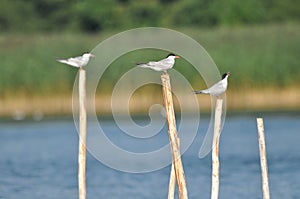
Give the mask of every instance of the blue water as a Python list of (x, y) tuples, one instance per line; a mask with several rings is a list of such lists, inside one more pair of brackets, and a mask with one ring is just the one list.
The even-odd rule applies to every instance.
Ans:
[[(0, 122), (0, 198), (45, 199), (56, 199), (77, 198), (77, 164), (78, 138), (73, 120), (47, 120), (39, 122)], [(219, 198), (223, 199), (234, 198), (262, 198), (261, 183), (261, 177), (255, 115), (238, 115), (236, 116), (228, 116), (220, 140), (220, 159), (221, 163), (220, 190)], [(271, 198), (285, 199), (289, 198), (300, 198), (300, 115), (277, 114), (273, 115), (267, 113), (264, 117), (269, 171), (269, 179)], [(125, 198), (139, 198), (146, 199), (167, 198), (170, 168), (168, 167), (153, 172), (142, 174), (136, 174), (126, 173), (114, 170), (102, 164), (88, 153), (87, 160), (87, 198), (106, 198), (110, 199)], [(183, 160), (188, 190), (189, 198), (210, 198), (211, 174), (211, 160), (210, 155), (203, 159), (198, 159), (198, 153), (203, 136), (201, 132), (205, 130), (205, 124), (199, 131), (192, 145), (183, 156)], [(112, 121), (108, 120), (103, 122), (106, 129), (111, 129), (111, 136), (119, 136)], [(127, 146), (134, 146), (138, 139), (129, 139)], [(203, 124), (208, 123), (208, 119), (202, 119)]]

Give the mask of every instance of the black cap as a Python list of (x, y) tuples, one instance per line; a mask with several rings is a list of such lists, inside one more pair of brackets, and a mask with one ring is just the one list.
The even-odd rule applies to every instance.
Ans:
[(175, 54), (171, 53), (170, 54), (169, 53), (167, 57), (171, 56), (175, 56)]
[(226, 72), (228, 73), (224, 73), (222, 76), (222, 79), (227, 78), (225, 77), (230, 75), (230, 72)]

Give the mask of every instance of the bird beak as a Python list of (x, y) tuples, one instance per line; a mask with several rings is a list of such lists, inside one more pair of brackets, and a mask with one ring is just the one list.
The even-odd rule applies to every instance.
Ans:
[(175, 58), (180, 58), (180, 56), (175, 56)]
[(95, 57), (95, 55), (94, 54), (90, 54), (90, 57)]
[(232, 74), (229, 72), (227, 72), (227, 75), (230, 76)]

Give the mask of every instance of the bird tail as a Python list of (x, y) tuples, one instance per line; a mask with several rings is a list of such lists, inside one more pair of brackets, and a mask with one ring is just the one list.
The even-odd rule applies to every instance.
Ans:
[(148, 63), (137, 63), (136, 66), (146, 68), (150, 67), (146, 64)]
[(68, 62), (68, 60), (62, 59), (57, 59), (58, 62), (66, 64), (70, 66), (72, 66), (78, 68), (80, 67)]
[(196, 91), (193, 91), (194, 94), (208, 94), (204, 91), (206, 90), (200, 90)]
[(68, 62), (64, 59), (57, 59), (57, 61), (62, 63), (66, 63)]
[(202, 91), (200, 90), (198, 91), (192, 91), (194, 95), (195, 94), (202, 94)]

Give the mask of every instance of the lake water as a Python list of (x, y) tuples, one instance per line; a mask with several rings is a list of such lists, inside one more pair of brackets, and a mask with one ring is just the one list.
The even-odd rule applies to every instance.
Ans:
[[(54, 199), (78, 198), (77, 185), (77, 164), (78, 136), (72, 119), (48, 120), (37, 122), (13, 122), (5, 121), (0, 122), (0, 198), (45, 199)], [(261, 176), (255, 114), (251, 115), (237, 115), (227, 116), (220, 141), (220, 159), (221, 163), (220, 178), (220, 199), (239, 198), (262, 198), (261, 183)], [(271, 198), (286, 199), (295, 199), (300, 197), (300, 114), (280, 114), (263, 114), (265, 126), (265, 132), (267, 148), (267, 154), (269, 169), (269, 179)], [(167, 198), (170, 166), (152, 172), (136, 174), (121, 172), (110, 168), (102, 164), (88, 153), (87, 160), (87, 198), (92, 199), (106, 198), (110, 199), (133, 198), (152, 199)], [(211, 176), (211, 154), (202, 159), (197, 158), (199, 150), (208, 119), (204, 118), (201, 123), (205, 124), (200, 129), (192, 145), (183, 155), (183, 159), (189, 198), (210, 198)], [(112, 121), (107, 120), (103, 122), (105, 128), (110, 130), (112, 139), (118, 140), (117, 129)], [(130, 139), (126, 141), (122, 140), (121, 144), (134, 147), (138, 139)], [(164, 142), (168, 132), (162, 130), (165, 135)]]

